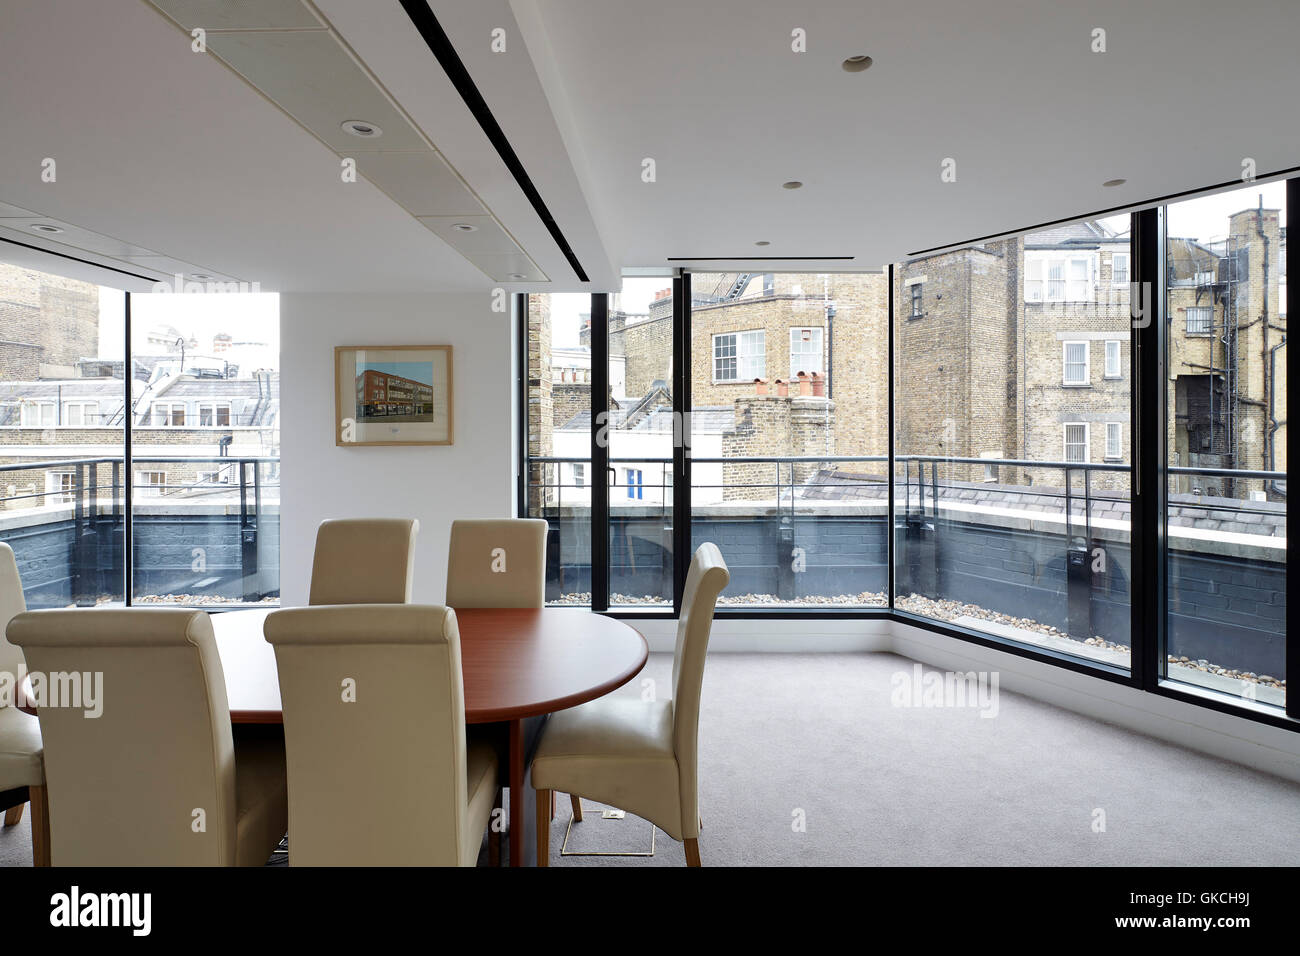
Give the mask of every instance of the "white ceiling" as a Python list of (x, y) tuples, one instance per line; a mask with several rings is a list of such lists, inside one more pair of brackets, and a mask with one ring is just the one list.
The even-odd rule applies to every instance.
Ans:
[[(1300, 165), (1293, 106), (1300, 83), (1300, 4), (1292, 0), (1090, 0), (1086, 3), (1015, 0), (819, 0), (674, 0), (619, 4), (596, 0), (517, 0), (519, 20), (539, 26), (554, 58), (558, 82), (547, 90), (573, 113), (573, 148), (586, 155), (591, 201), (616, 262), (655, 265), (670, 256), (853, 255), (862, 268), (874, 268), (914, 251), (1233, 180), (1250, 156), (1261, 173)], [(863, 73), (846, 73), (839, 63), (855, 53), (871, 55), (875, 64)], [(644, 157), (656, 159), (657, 183), (647, 186), (638, 178)], [(806, 30), (807, 53), (791, 52), (791, 30)], [(940, 164), (955, 158), (957, 182), (941, 183)], [(1106, 30), (1106, 53), (1091, 52), (1092, 30)], [(799, 191), (780, 189), (787, 179), (806, 183)], [(1123, 187), (1102, 188), (1112, 178), (1127, 178)]]
[[(768, 268), (873, 269), (913, 251), (1236, 179), (1247, 156), (1262, 173), (1300, 165), (1293, 102), (1300, 75), (1293, 48), (1300, 31), (1300, 5), (1290, 0), (1093, 0), (1083, 5), (1018, 0), (807, 0), (656, 0), (654, 4), (597, 0), (435, 0), (430, 4), (591, 280), (584, 287), (396, 0), (315, 0), (318, 10), (463, 181), (430, 177), (429, 190), (412, 200), (367, 182), (341, 183), (338, 155), (213, 56), (192, 53), (187, 35), (143, 0), (0, 0), (0, 203), (20, 208), (4, 234), (51, 249), (55, 238), (24, 232), (26, 212), (93, 233), (103, 253), (83, 253), (92, 262), (131, 250), (143, 274), (171, 272), (161, 257), (277, 290), (474, 290), (498, 286), (455, 249), (437, 198), (470, 191), (486, 210), (450, 208), (494, 219), (551, 281), (534, 287), (555, 290), (612, 287), (621, 268), (669, 266), (671, 257), (854, 256), (849, 262), (776, 262)], [(461, 249), (473, 258), (514, 255), (493, 226)], [(876, 58), (870, 71), (846, 74), (840, 60), (861, 52)], [(40, 181), (45, 156), (58, 160), (58, 182)], [(1106, 29), (1107, 53), (1091, 53), (1092, 30)], [(940, 163), (955, 158), (957, 182), (940, 182)], [(806, 30), (807, 53), (789, 49), (794, 28)], [(506, 30), (506, 53), (491, 50), (492, 29)], [(641, 181), (645, 158), (655, 159), (657, 182)], [(1119, 176), (1129, 183), (1107, 190), (1100, 183)]]

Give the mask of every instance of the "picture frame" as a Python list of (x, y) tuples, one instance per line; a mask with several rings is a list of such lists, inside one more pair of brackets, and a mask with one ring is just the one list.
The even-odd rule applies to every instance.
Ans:
[(454, 436), (452, 345), (382, 345), (378, 346), (336, 346), (334, 352), (335, 378), (335, 424), (336, 446), (452, 445)]

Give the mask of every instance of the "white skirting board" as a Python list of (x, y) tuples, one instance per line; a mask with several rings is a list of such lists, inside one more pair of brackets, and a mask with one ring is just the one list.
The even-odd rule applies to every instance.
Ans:
[[(788, 653), (889, 652), (944, 670), (979, 671), (997, 670), (1001, 687), (1093, 718), (1289, 779), (1300, 782), (1300, 733), (1175, 700), (902, 623), (878, 620), (804, 620), (719, 620), (714, 623), (710, 644), (710, 652)], [(646, 638), (652, 652), (673, 653), (677, 623), (672, 620), (630, 620)]]
[[(710, 639), (709, 652), (805, 653), (891, 651), (891, 622), (884, 620), (752, 620), (714, 620)], [(646, 619), (626, 621), (644, 635), (651, 652), (674, 653), (677, 624), (675, 619)]]

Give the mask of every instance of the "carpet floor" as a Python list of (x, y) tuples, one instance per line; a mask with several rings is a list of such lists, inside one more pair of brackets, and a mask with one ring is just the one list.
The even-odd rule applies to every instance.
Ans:
[[(1300, 785), (1003, 691), (995, 718), (982, 718), (977, 708), (893, 707), (891, 678), (900, 671), (911, 675), (913, 661), (891, 654), (718, 654), (708, 658), (700, 723), (701, 853), (704, 865), (1147, 865), (1151, 866), (1292, 865), (1300, 856)], [(571, 813), (569, 801), (561, 797), (552, 830), (551, 866), (683, 866), (683, 846), (658, 832), (654, 857), (560, 857), (559, 850)], [(599, 805), (585, 800), (588, 823), (576, 824), (571, 846), (640, 850), (648, 841), (648, 823), (601, 821)], [(0, 830), (0, 866), (31, 865), (28, 813), (19, 826)], [(655, 654), (640, 677), (615, 693), (641, 695), (645, 679), (655, 680), (658, 694), (671, 697), (671, 656)]]

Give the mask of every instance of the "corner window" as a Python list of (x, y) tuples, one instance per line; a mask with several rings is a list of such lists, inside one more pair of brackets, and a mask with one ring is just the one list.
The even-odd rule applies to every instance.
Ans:
[(1088, 385), (1090, 381), (1089, 370), (1089, 343), (1085, 341), (1068, 341), (1063, 343), (1063, 385), (1074, 386)]

